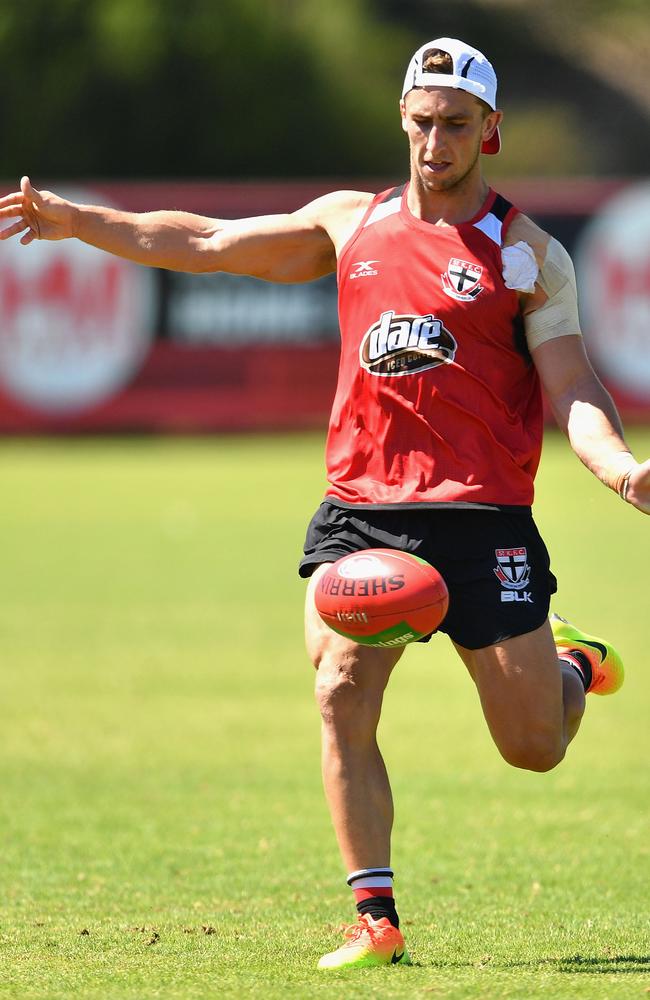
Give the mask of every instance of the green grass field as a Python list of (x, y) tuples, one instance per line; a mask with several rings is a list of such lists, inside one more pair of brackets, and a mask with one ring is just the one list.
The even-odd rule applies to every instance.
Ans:
[[(561, 767), (543, 776), (513, 770), (502, 763), (487, 734), (472, 686), (444, 637), (409, 651), (393, 677), (380, 736), (394, 784), (397, 813), (394, 843), (398, 903), (415, 965), (344, 974), (315, 972), (316, 958), (337, 942), (336, 928), (354, 915), (320, 789), (318, 720), (301, 635), (303, 585), (294, 572), (307, 521), (323, 492), (320, 436), (189, 440), (3, 442), (0, 714), (1, 718), (0, 997), (28, 998), (306, 998), (640, 998), (650, 993), (649, 657), (648, 568), (650, 522), (593, 481), (559, 438), (549, 436), (538, 484), (537, 514), (561, 585), (555, 608), (584, 627), (612, 637), (628, 664), (627, 686), (613, 699), (590, 698), (582, 732)], [(650, 454), (650, 431), (629, 435), (639, 454)]]

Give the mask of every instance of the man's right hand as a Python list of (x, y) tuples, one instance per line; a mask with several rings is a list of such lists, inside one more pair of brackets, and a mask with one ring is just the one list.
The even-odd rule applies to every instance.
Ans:
[(73, 236), (74, 205), (49, 191), (38, 191), (32, 185), (27, 176), (21, 179), (21, 190), (8, 195), (0, 199), (0, 220), (18, 218), (16, 222), (0, 232), (0, 241), (22, 233), (20, 244), (27, 245), (36, 239), (59, 240)]

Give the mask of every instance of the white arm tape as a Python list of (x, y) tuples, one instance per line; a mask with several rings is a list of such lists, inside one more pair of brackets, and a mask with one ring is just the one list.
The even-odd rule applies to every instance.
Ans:
[(535, 289), (535, 282), (538, 278), (539, 270), (534, 252), (530, 245), (522, 240), (512, 245), (502, 247), (502, 271), (505, 287), (531, 294)]
[(578, 314), (576, 281), (573, 265), (569, 254), (557, 240), (551, 238), (548, 245), (545, 259), (538, 276), (538, 284), (548, 297), (545, 303), (538, 309), (524, 316), (524, 323), (529, 350), (533, 350), (545, 341), (564, 336), (581, 334)]

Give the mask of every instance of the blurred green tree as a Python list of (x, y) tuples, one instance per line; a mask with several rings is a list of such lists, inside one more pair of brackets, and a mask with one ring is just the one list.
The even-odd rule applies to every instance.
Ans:
[[(79, 0), (0, 0), (0, 126), (3, 138), (2, 174), (7, 177), (30, 171), (35, 178), (116, 177), (162, 178), (189, 177), (271, 178), (285, 176), (349, 176), (402, 177), (406, 169), (406, 148), (396, 112), (404, 66), (415, 46), (435, 34), (457, 34), (486, 49), (498, 66), (506, 112), (504, 155), (493, 166), (500, 173), (641, 172), (646, 170), (650, 129), (639, 130), (639, 112), (648, 117), (641, 93), (645, 85), (642, 50), (647, 0), (577, 0), (573, 6), (554, 0), (533, 6), (520, 0), (468, 0), (453, 5), (441, 0), (254, 0)], [(639, 71), (636, 96), (619, 85), (621, 54), (630, 35)]]

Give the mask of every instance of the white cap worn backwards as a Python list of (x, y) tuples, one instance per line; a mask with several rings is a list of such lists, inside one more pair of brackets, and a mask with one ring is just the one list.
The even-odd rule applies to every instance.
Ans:
[[(483, 100), (492, 110), (496, 110), (497, 77), (491, 63), (480, 51), (460, 40), (442, 37), (427, 42), (417, 50), (411, 59), (407, 69), (402, 92), (402, 99), (411, 89), (427, 87), (449, 87), (463, 90)], [(425, 72), (422, 68), (423, 61), (431, 50), (439, 50), (449, 54), (453, 63), (453, 73)], [(498, 153), (501, 147), (498, 128), (491, 138), (483, 143), (482, 152), (492, 154)]]

